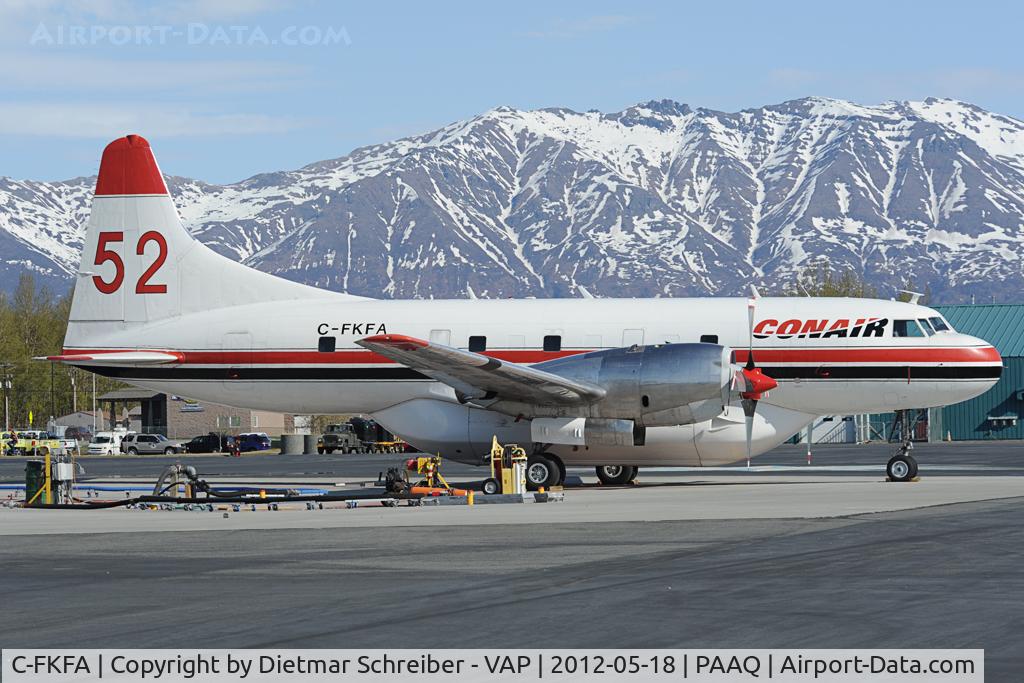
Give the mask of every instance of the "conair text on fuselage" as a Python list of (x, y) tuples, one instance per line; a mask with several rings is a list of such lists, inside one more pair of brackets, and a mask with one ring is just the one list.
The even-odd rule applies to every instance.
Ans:
[(889, 320), (885, 318), (833, 319), (790, 319), (782, 321), (770, 318), (761, 320), (753, 327), (753, 337), (760, 339), (766, 339), (772, 337), (783, 339), (793, 338), (868, 337), (883, 337)]

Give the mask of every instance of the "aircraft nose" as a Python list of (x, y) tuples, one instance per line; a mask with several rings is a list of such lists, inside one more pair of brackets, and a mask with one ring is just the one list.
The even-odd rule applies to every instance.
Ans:
[(973, 398), (985, 392), (998, 383), (1002, 375), (1003, 363), (1001, 355), (993, 345), (984, 339), (967, 335), (959, 335), (958, 345), (961, 359), (961, 380), (958, 384), (965, 394), (958, 399), (961, 401)]

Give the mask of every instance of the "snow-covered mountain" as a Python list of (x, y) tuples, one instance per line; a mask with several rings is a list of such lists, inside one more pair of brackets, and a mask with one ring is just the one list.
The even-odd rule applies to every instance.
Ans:
[[(810, 264), (826, 260), (838, 269), (854, 269), (888, 296), (904, 285), (930, 289), (937, 301), (1018, 299), (1024, 284), (1024, 123), (957, 101), (892, 102), (871, 107), (829, 99), (809, 98), (735, 113), (698, 109), (670, 101), (647, 102), (613, 114), (552, 109), (525, 111), (502, 107), (424, 135), (356, 150), (347, 156), (222, 186), (176, 177), (168, 179), (184, 222), (197, 237), (219, 251), (261, 269), (310, 284), (374, 297), (448, 297), (577, 296), (581, 287), (600, 296), (669, 296), (744, 292), (750, 282), (775, 291)], [(50, 183), (0, 179), (0, 288), (9, 290), (27, 267), (55, 288), (66, 288), (75, 270), (94, 177)]]

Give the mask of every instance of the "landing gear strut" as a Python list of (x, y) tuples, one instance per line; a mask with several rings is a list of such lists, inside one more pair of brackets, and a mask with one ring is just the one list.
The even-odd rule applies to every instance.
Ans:
[(886, 469), (888, 478), (895, 482), (905, 482), (913, 480), (918, 475), (918, 465), (915, 458), (908, 452), (914, 448), (910, 433), (910, 425), (907, 410), (899, 410), (897, 414), (897, 418), (893, 426), (893, 432), (900, 428), (901, 443), (897, 450), (887, 463)]

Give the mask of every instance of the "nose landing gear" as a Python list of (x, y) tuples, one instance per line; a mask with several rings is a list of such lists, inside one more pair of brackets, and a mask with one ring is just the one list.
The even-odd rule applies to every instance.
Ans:
[(898, 482), (905, 482), (913, 480), (917, 476), (918, 470), (918, 466), (916, 460), (910, 455), (901, 451), (895, 455), (888, 461), (886, 469), (888, 477), (891, 481)]
[(908, 416), (909, 411), (901, 410), (897, 412), (897, 418), (893, 426), (893, 433), (899, 428), (902, 441), (896, 452), (887, 463), (886, 471), (889, 480), (895, 482), (906, 482), (911, 481), (918, 476), (918, 465), (916, 460), (909, 452), (913, 447)]

